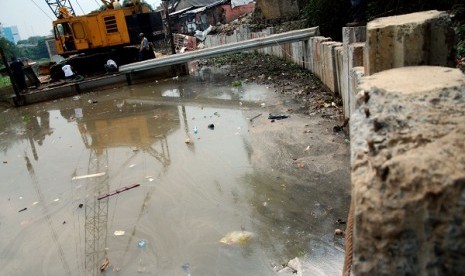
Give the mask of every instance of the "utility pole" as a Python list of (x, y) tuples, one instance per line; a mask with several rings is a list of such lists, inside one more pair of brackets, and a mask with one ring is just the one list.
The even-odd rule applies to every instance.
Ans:
[(169, 16), (169, 7), (170, 1), (168, 0), (162, 0), (162, 2), (164, 9), (165, 19), (165, 23), (167, 34), (167, 35), (169, 38), (170, 45), (172, 54), (176, 54), (175, 46), (173, 36), (172, 34), (170, 21)]

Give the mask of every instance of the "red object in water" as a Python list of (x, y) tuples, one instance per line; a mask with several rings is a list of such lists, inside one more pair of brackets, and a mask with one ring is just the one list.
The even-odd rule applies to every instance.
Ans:
[(98, 200), (104, 199), (106, 198), (120, 193), (137, 187), (141, 185), (139, 184), (131, 184), (133, 185), (129, 185), (116, 190), (109, 193), (98, 196)]

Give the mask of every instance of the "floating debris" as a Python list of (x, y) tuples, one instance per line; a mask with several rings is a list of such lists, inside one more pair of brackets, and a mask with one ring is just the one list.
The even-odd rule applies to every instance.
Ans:
[(277, 120), (285, 119), (289, 117), (288, 115), (282, 114), (271, 114), (270, 112), (268, 119)]
[(147, 242), (145, 240), (141, 240), (139, 241), (138, 242), (138, 247), (141, 248), (145, 248)]
[(123, 230), (116, 230), (115, 232), (114, 230), (114, 235), (117, 236), (121, 236), (125, 234), (125, 231)]
[(106, 270), (108, 268), (109, 264), (109, 260), (110, 259), (106, 258), (100, 267), (100, 271), (102, 272)]
[(263, 114), (261, 113), (255, 116), (250, 119), (250, 122), (253, 122), (253, 120), (261, 116)]
[(228, 245), (244, 245), (248, 243), (252, 238), (253, 237), (253, 233), (246, 231), (234, 231), (229, 233), (224, 237), (220, 240), (220, 242)]
[(72, 178), (72, 180), (76, 180), (90, 178), (102, 176), (106, 174), (106, 172), (102, 172), (100, 173), (90, 174), (88, 175), (76, 176)]
[(139, 184), (131, 184), (133, 185), (129, 185), (116, 190), (106, 194), (101, 195), (96, 199), (100, 200), (120, 193), (137, 187), (141, 185)]

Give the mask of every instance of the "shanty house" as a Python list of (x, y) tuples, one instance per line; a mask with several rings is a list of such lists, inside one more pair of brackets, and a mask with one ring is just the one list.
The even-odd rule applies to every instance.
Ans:
[(242, 15), (253, 11), (255, 7), (255, 1), (251, 0), (180, 0), (174, 12), (170, 12), (170, 18), (172, 23), (175, 28), (175, 32), (183, 34), (193, 34), (197, 31), (204, 31), (211, 25), (226, 24), (236, 19)]

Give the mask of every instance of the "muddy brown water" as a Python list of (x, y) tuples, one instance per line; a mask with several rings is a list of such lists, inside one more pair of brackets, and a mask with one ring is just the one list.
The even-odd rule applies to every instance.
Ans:
[[(105, 275), (293, 275), (291, 270), (278, 271), (290, 260), (298, 257), (304, 275), (341, 275), (344, 254), (343, 238), (334, 236), (334, 229), (344, 227), (334, 223), (339, 218), (346, 218), (350, 197), (348, 146), (343, 135), (330, 132), (331, 122), (292, 113), (290, 118), (272, 123), (266, 118), (269, 112), (285, 112), (294, 103), (279, 98), (269, 87), (250, 84), (234, 87), (219, 69), (203, 68), (189, 76), (149, 82), (88, 93), (79, 96), (17, 108), (0, 109), (0, 195), (0, 275), (98, 275), (106, 257), (110, 261)], [(96, 198), (132, 184), (141, 185), (100, 200)], [(230, 233), (237, 233), (241, 239), (219, 242)]]

